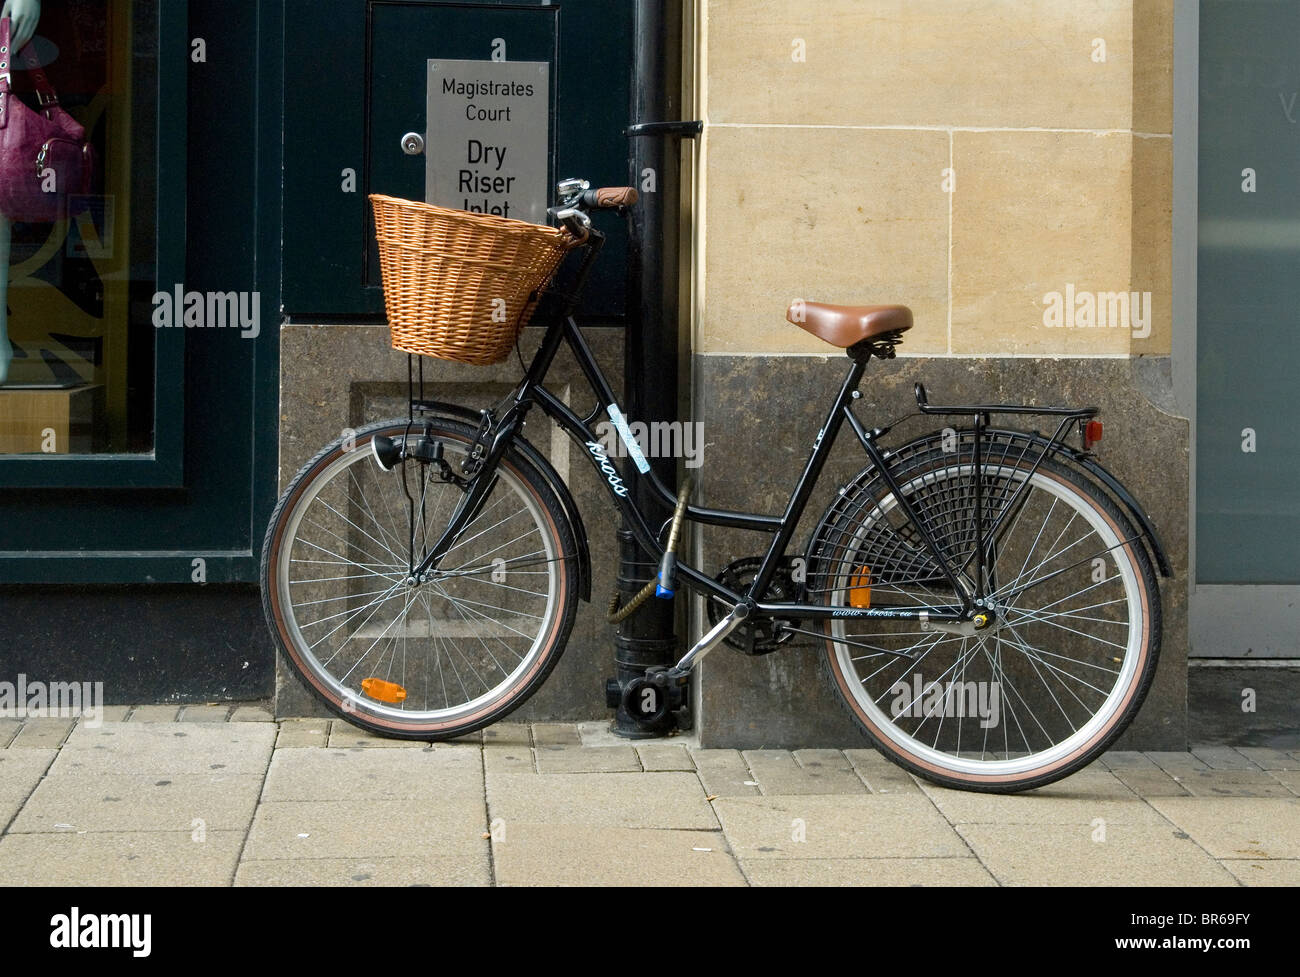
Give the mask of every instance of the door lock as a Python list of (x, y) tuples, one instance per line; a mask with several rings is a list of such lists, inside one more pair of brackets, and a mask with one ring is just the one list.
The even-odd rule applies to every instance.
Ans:
[(415, 156), (421, 155), (424, 151), (425, 147), (425, 143), (424, 139), (420, 134), (413, 132), (409, 132), (401, 138), (401, 147), (403, 152), (408, 155)]

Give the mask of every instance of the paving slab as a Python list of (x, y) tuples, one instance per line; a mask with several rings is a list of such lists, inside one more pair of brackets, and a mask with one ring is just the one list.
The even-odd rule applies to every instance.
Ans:
[(916, 781), (910, 773), (884, 757), (876, 749), (848, 749), (843, 752), (858, 775), (873, 793), (919, 793), (919, 788)]
[(328, 746), (332, 720), (321, 718), (291, 718), (280, 721), (275, 745), (275, 749), (314, 747), (324, 747)]
[(963, 841), (926, 797), (919, 795), (863, 794), (743, 797), (718, 798), (713, 804), (734, 853), (741, 859), (784, 858), (967, 857), (970, 853)]
[(1155, 762), (1145, 754), (1139, 751), (1112, 751), (1103, 754), (1097, 762), (1106, 769), (1113, 771), (1122, 769), (1151, 770), (1159, 769)]
[(742, 867), (751, 884), (756, 886), (825, 887), (869, 886), (905, 887), (918, 886), (959, 886), (988, 887), (997, 885), (996, 879), (972, 856), (961, 858), (903, 858), (785, 859), (757, 858), (743, 860)]
[(980, 860), (1001, 885), (1054, 886), (1235, 886), (1237, 880), (1194, 842), (1171, 825), (1106, 823), (1104, 841), (1098, 841), (1098, 827), (1074, 824), (971, 824), (960, 824), (957, 829)]
[(230, 718), (231, 708), (230, 704), (202, 704), (200, 705), (188, 705), (183, 708), (179, 718), (180, 722), (225, 722)]
[(1287, 787), (1291, 794), (1300, 796), (1300, 771), (1274, 770), (1269, 772), (1275, 780)]
[(637, 745), (636, 750), (642, 766), (646, 771), (653, 772), (684, 771), (694, 771), (696, 767), (686, 747), (682, 745)]
[(102, 706), (99, 717), (99, 722), (122, 722), (126, 720), (132, 707), (127, 705)]
[(487, 824), (481, 795), (463, 793), (446, 795), (436, 800), (267, 801), (259, 804), (242, 857), (247, 860), (283, 859), (415, 857), (454, 856), (487, 843), (481, 839)]
[(36, 787), (57, 755), (55, 750), (26, 749), (11, 751), (0, 751), (0, 831), (4, 830)]
[(1192, 748), (1191, 753), (1213, 770), (1253, 770), (1258, 768), (1252, 760), (1231, 746), (1197, 746)]
[(577, 724), (571, 723), (536, 723), (531, 726), (534, 746), (541, 747), (547, 745), (581, 745), (582, 741)]
[(719, 749), (693, 749), (689, 751), (698, 773), (699, 778), (709, 796), (741, 796), (758, 795), (760, 791), (758, 783), (739, 751)]
[(180, 710), (180, 705), (140, 705), (134, 707), (129, 717), (130, 722), (175, 722)]
[(1210, 767), (1202, 760), (1191, 753), (1183, 752), (1157, 751), (1147, 751), (1146, 755), (1162, 769), (1175, 775), (1187, 770), (1206, 770)]
[(1300, 888), (1300, 859), (1243, 860), (1235, 859), (1222, 859), (1219, 863), (1244, 884), (1250, 886)]
[[(581, 744), (585, 746), (615, 746), (628, 745), (634, 741), (615, 732), (609, 719), (594, 721), (582, 721), (575, 724)], [(651, 739), (650, 742), (664, 742), (668, 737)]]
[(264, 801), (403, 800), (431, 799), (450, 794), (482, 795), (482, 769), (478, 751), (472, 748), (431, 751), (378, 751), (358, 748), (349, 750), (330, 749), (314, 750), (293, 749), (276, 751), (271, 761), (262, 795)]
[(245, 860), (240, 862), (235, 878), (235, 886), (317, 887), (430, 886), (486, 886), (491, 884), (491, 870), (486, 842), (465, 846), (465, 850), (444, 856), (407, 855), (402, 857)]
[(538, 772), (543, 774), (640, 772), (642, 768), (635, 749), (631, 746), (590, 747), (582, 746), (546, 744), (537, 746), (535, 753)]
[(76, 724), (76, 720), (47, 717), (27, 718), (15, 737), (9, 745), (9, 749), (58, 749), (70, 735)]
[(1136, 794), (1142, 798), (1165, 796), (1184, 796), (1189, 793), (1179, 780), (1154, 765), (1150, 768), (1116, 768), (1112, 770), (1117, 779)]
[(240, 831), (207, 831), (198, 842), (192, 832), (67, 832), (59, 834), (9, 834), (0, 839), (0, 886), (205, 886), (228, 885), (232, 879), (246, 832)]
[(488, 772), (486, 779), (490, 819), (503, 819), (507, 827), (513, 822), (578, 825), (576, 826), (716, 830), (719, 826), (697, 777), (685, 772), (586, 774), (503, 774)]
[(537, 773), (532, 750), (526, 743), (487, 743), (483, 748), (483, 762), (485, 771), (492, 773)]
[(262, 706), (250, 705), (237, 705), (234, 709), (229, 718), (231, 722), (274, 722), (274, 716), (270, 709)]
[(1293, 796), (1291, 792), (1273, 773), (1257, 769), (1216, 768), (1203, 771), (1186, 771), (1179, 774), (1178, 783), (1191, 794), (1197, 796), (1288, 797)]
[(107, 723), (95, 730), (80, 726), (72, 733), (50, 770), (51, 776), (74, 772), (90, 772), (108, 775), (169, 775), (222, 771), (224, 775), (263, 774), (269, 761), (275, 736), (274, 725), (262, 723), (187, 724), (179, 723), (128, 723)]
[(1176, 797), (1151, 799), (1151, 804), (1216, 858), (1267, 858), (1290, 859), (1300, 858), (1300, 798)]
[(795, 751), (769, 750), (744, 751), (743, 755), (764, 795), (847, 794), (867, 793), (867, 788), (842, 752), (828, 749)]
[(14, 718), (0, 718), (0, 749), (7, 748), (21, 728), (22, 724), (21, 720)]
[(482, 730), (484, 745), (506, 745), (530, 747), (532, 743), (530, 727), (526, 724), (519, 723), (499, 722)]
[(1091, 777), (1080, 779), (1082, 775), (1035, 790), (1012, 795), (968, 792), (944, 788), (926, 783), (921, 788), (949, 821), (955, 824), (972, 823), (1003, 824), (1089, 824), (1099, 818), (1111, 823), (1164, 825), (1163, 817), (1109, 772), (1099, 771)]
[(399, 748), (420, 750), (429, 748), (429, 741), (414, 739), (403, 739), (378, 735), (354, 726), (349, 723), (340, 720), (333, 723), (328, 744), (331, 748)]
[(1300, 758), (1289, 752), (1283, 750), (1258, 747), (1237, 747), (1237, 752), (1263, 770), (1294, 771), (1300, 771)]
[(742, 886), (746, 883), (720, 832), (645, 829), (517, 822), (507, 822), (501, 839), (493, 838), (493, 855), (498, 885), (573, 885), (674, 886), (695, 885)]
[(85, 770), (46, 777), (32, 794), (9, 829), (11, 833), (111, 832), (220, 830), (245, 831), (251, 820), (262, 785), (262, 774), (227, 775), (220, 771), (203, 774), (172, 774), (165, 777), (132, 775), (101, 775)]

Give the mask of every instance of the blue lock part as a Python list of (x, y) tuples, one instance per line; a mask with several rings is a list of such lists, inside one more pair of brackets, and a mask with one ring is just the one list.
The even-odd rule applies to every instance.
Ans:
[(676, 563), (675, 556), (672, 551), (666, 551), (662, 560), (658, 575), (655, 596), (662, 599), (672, 599), (675, 594), (675, 577)]

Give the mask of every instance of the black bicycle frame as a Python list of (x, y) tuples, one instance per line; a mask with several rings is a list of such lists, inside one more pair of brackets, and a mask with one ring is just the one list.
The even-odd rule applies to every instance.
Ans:
[[(972, 616), (975, 596), (959, 577), (964, 568), (953, 568), (904, 497), (875, 441), (885, 431), (867, 431), (850, 410), (871, 353), (851, 350), (851, 367), (820, 430), (784, 511), (780, 516), (687, 505), (684, 516), (690, 522), (769, 533), (772, 537), (747, 593), (738, 593), (679, 558), (676, 570), (688, 587), (734, 606), (746, 602), (752, 615), (817, 619), (840, 618), (960, 622)], [(862, 608), (761, 600), (773, 578), (842, 427), (846, 419), (907, 518), (960, 598), (962, 604), (921, 608), (881, 606)], [(633, 501), (628, 477), (646, 480), (669, 512), (676, 503), (675, 493), (665, 486), (648, 464), (619, 467), (608, 456), (593, 425), (602, 414), (622, 415), (622, 409), (573, 316), (576, 298), (603, 240), (595, 230), (575, 286), (560, 312), (552, 317), (539, 348), (503, 414), (490, 424), (491, 443), (483, 454), (481, 466), (441, 536), (414, 572), (418, 575), (432, 571), (493, 486), (493, 473), (535, 404), (578, 443), (599, 474), (614, 503), (643, 550), (658, 562), (665, 549)], [(1023, 413), (1060, 415), (1063, 421), (1033, 469), (1051, 452), (1069, 422), (1095, 416), (1096, 408), (1043, 408), (1012, 405), (929, 406), (919, 383), (916, 396), (922, 412), (976, 415), (976, 467), (978, 471), (979, 434), (991, 413)], [(584, 419), (543, 385), (562, 343), (569, 347), (598, 402)], [(1014, 497), (985, 535), (977, 497), (976, 586), (988, 540), (1017, 503)]]

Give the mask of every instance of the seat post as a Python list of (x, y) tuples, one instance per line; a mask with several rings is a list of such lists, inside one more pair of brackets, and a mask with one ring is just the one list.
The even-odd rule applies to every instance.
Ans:
[(860, 341), (847, 348), (846, 352), (848, 356), (856, 362), (864, 364), (873, 356), (882, 359), (895, 359), (895, 349), (902, 341), (901, 330), (888, 332), (881, 335)]

